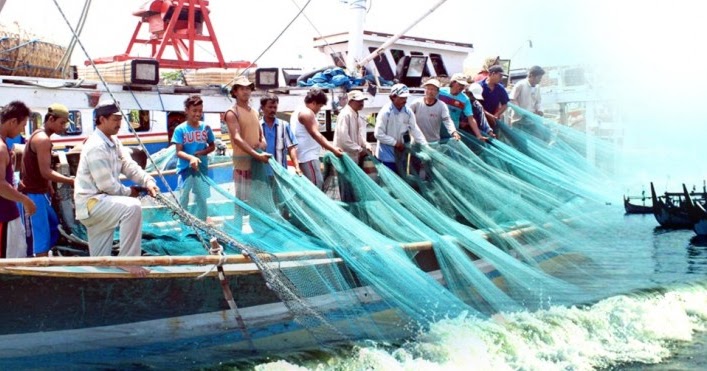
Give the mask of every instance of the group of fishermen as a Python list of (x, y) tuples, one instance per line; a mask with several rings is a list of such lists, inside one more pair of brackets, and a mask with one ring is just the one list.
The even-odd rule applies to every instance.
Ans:
[[(528, 78), (516, 84), (510, 98), (501, 82), (507, 75), (496, 59), (488, 62), (472, 84), (464, 74), (454, 74), (445, 88), (436, 78), (423, 82), (424, 96), (408, 104), (409, 88), (403, 84), (392, 85), (388, 103), (381, 108), (376, 118), (374, 133), (376, 144), (374, 149), (366, 140), (366, 121), (360, 114), (367, 99), (363, 93), (355, 90), (348, 93), (348, 102), (338, 115), (333, 143), (320, 134), (317, 114), (328, 103), (327, 95), (321, 89), (312, 88), (304, 98), (304, 105), (295, 111), (288, 122), (277, 118), (278, 96), (266, 93), (260, 100), (259, 110), (251, 107), (250, 100), (254, 85), (244, 75), (235, 79), (229, 92), (236, 102), (224, 115), (233, 152), (235, 196), (247, 203), (250, 194), (253, 161), (267, 163), (272, 157), (286, 168), (288, 155), (296, 173), (307, 178), (320, 188), (324, 185), (319, 159), (323, 148), (339, 157), (347, 155), (360, 165), (366, 156), (373, 155), (393, 171), (399, 171), (399, 156), (411, 142), (424, 146), (448, 138), (460, 140), (459, 130), (466, 130), (480, 140), (495, 136), (494, 127), (505, 111), (510, 100), (530, 111), (542, 115), (538, 84), (544, 73), (541, 67), (531, 67)], [(127, 154), (117, 137), (123, 119), (119, 105), (112, 101), (100, 101), (95, 110), (96, 129), (84, 143), (75, 179), (61, 174), (51, 168), (52, 145), (50, 135), (63, 133), (70, 123), (68, 108), (61, 104), (51, 104), (44, 120), (44, 126), (33, 133), (25, 144), (18, 188), (13, 187), (13, 162), (6, 140), (23, 133), (31, 112), (24, 103), (15, 100), (2, 108), (0, 131), (0, 173), (5, 175), (0, 181), (0, 258), (45, 256), (58, 240), (58, 219), (51, 205), (52, 181), (73, 186), (76, 218), (86, 227), (90, 255), (95, 256), (111, 255), (114, 229), (120, 227), (120, 256), (140, 256), (142, 212), (139, 194), (146, 192), (154, 197), (159, 191), (155, 180)], [(209, 192), (188, 179), (191, 175), (207, 176), (208, 154), (215, 150), (215, 138), (211, 128), (202, 121), (203, 100), (195, 94), (184, 101), (186, 120), (175, 129), (171, 141), (175, 146), (178, 159), (177, 171), (182, 192), (180, 203), (186, 207), (193, 193), (197, 217), (207, 221), (206, 203)], [(149, 271), (140, 267), (124, 267), (134, 275), (144, 275)], [(121, 173), (138, 185), (129, 187), (120, 182)]]

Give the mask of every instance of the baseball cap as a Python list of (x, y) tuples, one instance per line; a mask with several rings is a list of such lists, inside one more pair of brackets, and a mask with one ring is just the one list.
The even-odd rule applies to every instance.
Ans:
[(409, 97), (410, 95), (409, 88), (404, 84), (400, 84), (400, 83), (392, 86), (390, 94), (392, 96), (405, 97)]
[(494, 65), (489, 68), (489, 74), (496, 73), (501, 73), (502, 75), (507, 77), (508, 76), (505, 72), (502, 66), (498, 65)]
[(429, 85), (436, 86), (434, 87), (440, 88), (441, 86), (440, 82), (436, 79), (430, 79), (423, 83), (422, 87)]
[(53, 116), (67, 119), (70, 124), (74, 124), (73, 123), (69, 116), (69, 112), (68, 108), (64, 105), (59, 103), (54, 103), (48, 107), (48, 113), (53, 115)]
[(120, 108), (118, 104), (111, 99), (100, 100), (94, 111), (96, 116), (96, 117), (101, 116), (107, 116), (116, 114), (120, 114)]
[(456, 82), (460, 84), (465, 86), (469, 85), (469, 83), (466, 76), (464, 74), (460, 73), (457, 73), (453, 74), (450, 80), (450, 82)]
[(355, 90), (348, 93), (348, 99), (354, 101), (360, 101), (367, 100), (367, 98), (361, 91)]
[(474, 97), (474, 98), (478, 100), (482, 100), (484, 99), (482, 94), (483, 92), (483, 87), (478, 83), (472, 83), (467, 89), (467, 91), (471, 93)]

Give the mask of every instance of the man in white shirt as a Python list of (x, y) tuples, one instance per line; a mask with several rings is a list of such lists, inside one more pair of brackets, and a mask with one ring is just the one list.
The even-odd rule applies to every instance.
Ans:
[[(512, 102), (521, 108), (540, 116), (543, 116), (542, 107), (542, 102), (540, 90), (538, 85), (546, 72), (541, 67), (537, 66), (531, 67), (527, 78), (519, 82), (513, 87), (510, 98)], [(517, 113), (513, 112), (513, 122), (520, 120), (522, 118)]]
[(370, 152), (370, 147), (366, 140), (366, 121), (358, 115), (361, 110), (362, 110), (367, 99), (361, 91), (352, 91), (348, 93), (348, 103), (338, 115), (333, 141), (335, 146), (339, 147), (351, 158), (358, 163)]
[(454, 140), (459, 140), (460, 138), (449, 112), (447, 105), (438, 99), (440, 84), (438, 80), (434, 79), (429, 79), (423, 85), (425, 92), (424, 97), (417, 99), (410, 105), (410, 109), (415, 113), (415, 117), (419, 128), (428, 142), (438, 142), (441, 136), (440, 134), (443, 125), (445, 130)]

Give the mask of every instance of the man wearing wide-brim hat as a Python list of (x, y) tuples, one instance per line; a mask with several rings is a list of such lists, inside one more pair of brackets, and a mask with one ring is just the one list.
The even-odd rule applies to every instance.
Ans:
[(266, 144), (257, 111), (250, 106), (249, 102), (254, 85), (246, 76), (240, 75), (235, 78), (231, 90), (231, 95), (235, 100), (234, 105), (224, 113), (224, 118), (229, 130), (229, 137), (233, 151), (233, 161), (234, 169), (233, 173), (236, 197), (244, 201), (249, 199), (252, 180), (252, 161), (267, 163), (271, 155), (265, 151)]
[(36, 130), (28, 139), (23, 152), (19, 190), (35, 202), (38, 211), (32, 216), (26, 215), (24, 217), (26, 230), (30, 232), (28, 240), (28, 256), (47, 256), (49, 251), (57, 242), (59, 233), (58, 228), (58, 218), (51, 204), (51, 182), (61, 183), (73, 186), (74, 180), (52, 169), (51, 163), (52, 153), (52, 142), (50, 137), (54, 134), (63, 135), (71, 122), (68, 108), (62, 104), (56, 103), (49, 106), (44, 119), (44, 124), (42, 128)]
[[(120, 240), (120, 249), (119, 256), (141, 256), (142, 207), (139, 198), (140, 190), (138, 186), (127, 187), (120, 182), (121, 173), (135, 183), (145, 188), (150, 195), (155, 196), (159, 190), (152, 176), (147, 173), (125, 152), (121, 143), (116, 136), (120, 129), (123, 119), (119, 106), (111, 100), (106, 100), (99, 103), (94, 110), (96, 129), (89, 137), (83, 147), (76, 174), (74, 197), (77, 218), (87, 229), (90, 256), (110, 256), (115, 228), (119, 226)], [(145, 276), (149, 271), (140, 267), (125, 267), (124, 269), (137, 276)]]

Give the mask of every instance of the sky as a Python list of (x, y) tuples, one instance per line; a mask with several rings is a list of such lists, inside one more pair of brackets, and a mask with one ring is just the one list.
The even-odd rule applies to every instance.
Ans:
[[(408, 35), (470, 43), (476, 48), (467, 60), (467, 67), (476, 68), (486, 56), (497, 55), (512, 59), (512, 68), (532, 66), (581, 65), (600, 66), (607, 93), (618, 97), (628, 123), (626, 141), (637, 165), (626, 164), (627, 171), (676, 179), (690, 175), (700, 179), (707, 178), (707, 146), (703, 145), (707, 132), (707, 116), (700, 112), (705, 96), (707, 58), (703, 50), (707, 36), (707, 23), (703, 19), (707, 5), (699, 0), (673, 0), (669, 2), (652, 0), (496, 0), (492, 2), (469, 0), (449, 0), (409, 31)], [(311, 45), (315, 36), (348, 31), (347, 6), (338, 0), (267, 0), (251, 1), (210, 0), (211, 17), (226, 60), (253, 60), (262, 53), (299, 11), (298, 6), (307, 6), (305, 13), (319, 32), (303, 17), (298, 18), (283, 36), (258, 62), (259, 67), (282, 66), (311, 68), (328, 64)], [(138, 19), (131, 14), (145, 2), (141, 0), (93, 0), (88, 20), (81, 37), (91, 58), (123, 53)], [(15, 21), (24, 29), (47, 41), (67, 44), (71, 34), (52, 0), (8, 0), (0, 15), (0, 23), (12, 29)], [(433, 7), (439, 0), (369, 0), (365, 29), (395, 34)], [(57, 0), (71, 22), (75, 24), (84, 0)], [(71, 59), (79, 64), (87, 58), (78, 47)], [(27, 10), (28, 5), (43, 10), (40, 16)], [(678, 171), (675, 166), (677, 162), (686, 164)], [(649, 169), (650, 159), (658, 169)]]

